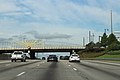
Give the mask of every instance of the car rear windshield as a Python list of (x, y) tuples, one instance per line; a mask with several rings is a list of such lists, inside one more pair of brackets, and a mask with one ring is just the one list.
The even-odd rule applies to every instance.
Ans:
[(13, 54), (22, 54), (22, 52), (16, 52)]
[(79, 55), (71, 55), (77, 57)]
[(49, 55), (49, 57), (56, 57), (56, 55)]

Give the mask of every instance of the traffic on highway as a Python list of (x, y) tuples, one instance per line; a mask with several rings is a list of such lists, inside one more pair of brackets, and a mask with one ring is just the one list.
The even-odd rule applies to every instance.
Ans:
[(0, 80), (120, 80), (120, 0), (0, 0)]
[(102, 80), (119, 80), (120, 78), (120, 63), (115, 63), (99, 61), (87, 60), (83, 60), (79, 63), (74, 62), (70, 62), (67, 60), (60, 60), (57, 62), (48, 62), (45, 60), (28, 60), (25, 62), (18, 61), (16, 62), (11, 62), (8, 60), (3, 60), (5, 61), (0, 61), (0, 80)]

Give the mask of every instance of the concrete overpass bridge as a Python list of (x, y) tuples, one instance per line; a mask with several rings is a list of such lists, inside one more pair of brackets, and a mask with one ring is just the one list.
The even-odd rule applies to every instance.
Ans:
[(34, 59), (35, 57), (35, 53), (38, 52), (70, 52), (72, 55), (73, 49), (76, 53), (77, 52), (81, 50), (83, 50), (86, 48), (78, 44), (74, 44), (62, 42), (47, 42), (40, 40), (27, 40), (25, 41), (19, 41), (5, 42), (0, 42), (0, 53), (13, 53), (15, 51), (20, 51), (27, 52), (29, 53), (31, 58)]

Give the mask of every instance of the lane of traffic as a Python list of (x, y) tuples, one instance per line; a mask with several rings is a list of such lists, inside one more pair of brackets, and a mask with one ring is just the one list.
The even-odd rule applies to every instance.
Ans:
[(34, 63), (39, 62), (38, 60), (27, 60), (27, 62), (22, 62), (16, 61), (18, 62), (13, 62), (5, 63), (0, 65), (0, 73), (4, 72), (8, 70), (9, 70), (20, 67)]
[[(39, 63), (39, 65), (43, 64), (43, 62), (41, 61), (37, 62), (35, 62), (32, 64), (27, 65), (27, 64), (23, 66), (14, 68), (14, 66), (12, 69), (4, 71), (5, 72), (0, 72), (0, 80), (14, 80), (18, 78), (16, 77), (19, 77), (30, 71), (31, 69), (37, 67)], [(24, 80), (26, 80), (25, 78)]]
[[(6, 79), (5, 76), (4, 77), (5, 78), (0, 78), (3, 80), (75, 80), (73, 79), (77, 80), (81, 80), (79, 79), (83, 80), (87, 80), (86, 78), (81, 76), (73, 69), (64, 63), (64, 61), (61, 61), (57, 62), (45, 62), (37, 63), (33, 65), (34, 64), (28, 65), (14, 69), (10, 71), (8, 71), (5, 73), (4, 74), (5, 75), (5, 74), (7, 75), (9, 74)], [(14, 73), (12, 74), (11, 75), (10, 73)], [(3, 76), (3, 73), (2, 75)]]
[(17, 78), (16, 80), (21, 80), (19, 79), (26, 80), (75, 80), (73, 79), (78, 80), (88, 80), (88, 78), (82, 74), (81, 75), (77, 73), (77, 70), (73, 69), (75, 68), (72, 68), (69, 66), (63, 61), (58, 61), (60, 62), (46, 62), (42, 65), (35, 67), (37, 68), (32, 68), (30, 71), (25, 73), (25, 75), (21, 75), (23, 76)]
[(92, 63), (86, 63), (83, 61), (80, 62), (82, 63), (69, 63), (67, 62), (68, 65), (70, 65), (78, 70), (78, 72), (77, 70), (78, 74), (83, 74), (87, 77), (88, 77), (89, 80), (102, 80), (100, 79), (105, 80), (119, 80), (120, 78), (119, 71), (118, 73), (114, 73), (119, 70), (115, 69), (113, 70), (115, 71), (112, 71), (110, 70), (114, 68), (108, 69), (108, 66), (107, 69), (105, 65), (99, 65), (95, 63), (91, 64)]
[[(108, 65), (107, 66), (103, 64), (92, 63), (85, 61), (81, 61), (81, 63), (71, 63), (68, 61), (66, 61), (62, 60), (64, 61), (52, 62), (46, 62), (48, 61), (39, 62), (32, 64), (23, 66), (13, 69), (9, 70), (5, 72), (0, 73), (0, 80), (102, 80), (100, 79), (105, 80), (119, 80), (120, 78), (119, 72), (117, 73), (113, 73), (117, 71), (118, 71), (119, 67), (116, 67), (118, 68), (113, 70), (115, 71), (108, 71), (111, 69), (115, 67), (116, 66), (112, 66)], [(110, 69), (106, 67), (110, 66)]]
[(83, 61), (84, 65), (88, 64), (86, 65), (92, 66), (99, 69), (104, 71), (107, 72), (109, 73), (107, 74), (112, 73), (114, 76), (114, 74), (120, 76), (120, 75), (117, 74), (120, 73), (120, 64), (115, 63), (117, 64), (113, 63), (105, 62), (93, 60), (92, 61), (90, 60), (85, 61), (87, 60), (85, 60)]

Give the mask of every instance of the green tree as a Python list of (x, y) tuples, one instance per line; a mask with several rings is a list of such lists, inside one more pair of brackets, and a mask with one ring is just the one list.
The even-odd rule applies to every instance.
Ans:
[(108, 38), (108, 45), (110, 45), (114, 43), (119, 43), (119, 41), (118, 41), (113, 33), (111, 33)]
[(92, 51), (95, 46), (95, 43), (92, 41), (86, 45), (86, 50)]
[(98, 41), (95, 45), (95, 47), (100, 48), (101, 47), (101, 43), (99, 42)]
[(104, 33), (101, 39), (101, 46), (106, 47), (107, 45), (108, 38), (107, 37), (106, 33)]
[(108, 52), (109, 51), (110, 51), (113, 50), (111, 51), (116, 50), (120, 50), (120, 44), (116, 43), (113, 43), (111, 44), (107, 47)]

